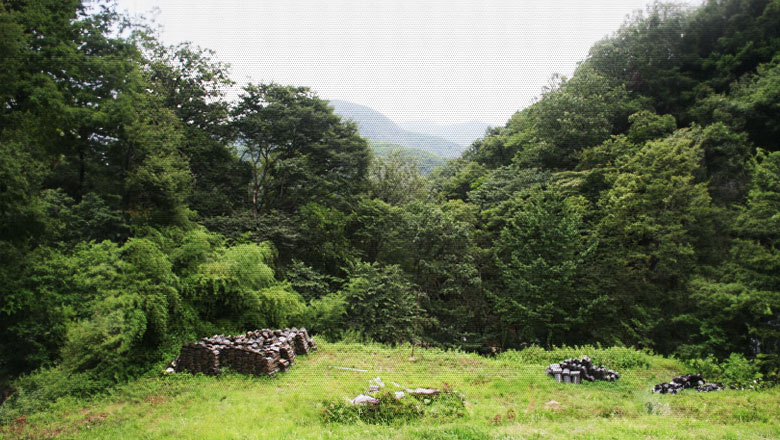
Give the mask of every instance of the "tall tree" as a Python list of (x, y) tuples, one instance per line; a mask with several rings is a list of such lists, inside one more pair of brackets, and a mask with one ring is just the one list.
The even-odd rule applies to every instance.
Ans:
[(235, 134), (242, 158), (250, 163), (252, 172), (250, 188), (251, 200), (250, 206), (254, 214), (265, 210), (278, 209), (288, 212), (294, 212), (305, 203), (314, 202), (332, 206), (341, 206), (363, 188), (370, 156), (367, 144), (358, 134), (355, 124), (342, 122), (327, 104), (306, 88), (264, 84), (246, 86), (233, 112)]
[(684, 334), (683, 330), (675, 328), (671, 317), (686, 310), (690, 303), (686, 297), (686, 288), (697, 263), (697, 244), (714, 235), (711, 229), (711, 200), (705, 183), (696, 180), (702, 172), (703, 151), (696, 141), (697, 130), (683, 129), (666, 138), (648, 142), (611, 177), (611, 186), (600, 201), (600, 207), (605, 213), (598, 226), (600, 241), (598, 257), (604, 264), (604, 290), (613, 292), (625, 324), (626, 338), (631, 341), (670, 350)]
[(384, 157), (374, 157), (369, 168), (367, 192), (370, 198), (374, 198), (393, 205), (403, 204), (416, 200), (425, 200), (429, 195), (429, 185), (427, 180), (421, 175), (417, 161), (404, 155), (401, 151), (394, 151)]
[(213, 52), (185, 43), (170, 47), (163, 46), (154, 39), (146, 39), (144, 43), (150, 80), (156, 93), (161, 97), (163, 105), (174, 113), (181, 122), (184, 135), (178, 146), (180, 153), (187, 159), (193, 178), (193, 189), (189, 200), (190, 206), (202, 216), (229, 215), (243, 206), (246, 200), (246, 186), (249, 180), (249, 167), (247, 162), (240, 161), (235, 150), (229, 141), (230, 130), (228, 124), (229, 110), (224, 93), (234, 83), (230, 80), (227, 66), (215, 60)]
[[(177, 149), (181, 139), (180, 123), (155, 95), (148, 93), (151, 87), (139, 48), (126, 32), (125, 21), (108, 6), (98, 5), (91, 15), (82, 1), (32, 1), (3, 2), (0, 11), (4, 40), (0, 45), (4, 61), (0, 114), (0, 255), (4, 262), (0, 270), (0, 331), (3, 335), (2, 350), (8, 349), (13, 340), (38, 337), (46, 341), (45, 329), (37, 325), (35, 316), (61, 316), (64, 292), (42, 287), (29, 288), (30, 277), (35, 280), (34, 258), (49, 254), (44, 248), (37, 255), (35, 247), (60, 246), (79, 238), (127, 240), (127, 219), (137, 226), (188, 225), (187, 197), (191, 177)], [(27, 359), (52, 360), (52, 352), (42, 353), (35, 348)], [(24, 361), (11, 369), (36, 367), (35, 363)], [(106, 225), (118, 226), (113, 230), (99, 230)]]
[(749, 334), (759, 342), (759, 352), (774, 354), (775, 369), (780, 368), (780, 359), (777, 355), (780, 351), (780, 278), (778, 274), (780, 270), (780, 152), (765, 153), (760, 151), (758, 155), (758, 162), (755, 168), (746, 208), (738, 218), (736, 226), (737, 238), (734, 244), (733, 257), (739, 268), (735, 273), (737, 281), (750, 287), (752, 291), (751, 306), (752, 311), (751, 318), (747, 323)]
[(506, 342), (511, 344), (519, 342), (532, 343), (548, 346), (575, 340), (574, 330), (578, 329), (581, 312), (588, 306), (582, 280), (585, 276), (586, 261), (592, 253), (595, 246), (594, 237), (586, 232), (583, 220), (582, 198), (565, 199), (559, 190), (553, 188), (543, 191), (538, 187), (523, 198), (517, 197), (508, 202), (510, 216), (495, 243), (495, 254), (503, 283), (501, 291), (495, 294), (496, 312), (505, 327), (513, 329), (512, 335), (505, 331)]

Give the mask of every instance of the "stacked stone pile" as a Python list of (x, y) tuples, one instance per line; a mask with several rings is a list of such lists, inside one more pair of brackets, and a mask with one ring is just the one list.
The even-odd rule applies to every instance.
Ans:
[(719, 391), (725, 388), (719, 383), (707, 383), (701, 374), (684, 374), (673, 378), (671, 382), (663, 383), (654, 386), (653, 392), (664, 394), (676, 394), (685, 389), (694, 388), (699, 392), (704, 392)]
[(606, 368), (602, 365), (596, 366), (589, 357), (586, 356), (581, 359), (569, 359), (557, 364), (552, 364), (546, 368), (546, 373), (554, 377), (557, 382), (580, 384), (584, 380), (590, 381), (601, 380), (613, 382), (617, 381), (620, 377), (619, 373)]
[(188, 371), (193, 374), (200, 373), (211, 375), (219, 375), (224, 367), (243, 374), (262, 375), (273, 375), (280, 371), (287, 371), (293, 364), (297, 355), (305, 355), (316, 349), (316, 345), (305, 329), (292, 328), (279, 330), (266, 329), (251, 331), (243, 335), (236, 336), (216, 335), (202, 339), (198, 342), (183, 344), (180, 356), (169, 365), (177, 372)]
[(183, 344), (180, 356), (172, 362), (172, 367), (178, 372), (184, 371), (199, 372), (210, 375), (215, 375), (220, 373), (220, 364), (219, 359), (220, 351), (216, 348), (207, 344), (202, 340), (196, 343)]

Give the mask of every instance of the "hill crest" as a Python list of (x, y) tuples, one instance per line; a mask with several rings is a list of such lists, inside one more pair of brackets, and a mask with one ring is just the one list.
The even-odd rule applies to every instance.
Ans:
[(381, 113), (369, 107), (342, 100), (330, 100), (330, 105), (334, 108), (334, 112), (343, 118), (351, 120), (355, 122), (361, 135), (370, 140), (395, 144), (418, 149), (446, 158), (458, 158), (466, 148), (465, 146), (438, 136), (410, 131), (406, 130)]

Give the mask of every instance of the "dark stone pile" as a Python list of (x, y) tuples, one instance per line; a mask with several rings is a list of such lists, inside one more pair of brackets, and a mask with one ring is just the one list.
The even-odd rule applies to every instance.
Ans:
[(202, 338), (199, 342), (182, 345), (181, 355), (171, 362), (171, 367), (177, 372), (187, 371), (194, 374), (199, 373), (210, 375), (219, 375), (224, 367), (243, 374), (262, 375), (273, 375), (280, 371), (286, 371), (293, 365), (296, 355), (304, 355), (316, 350), (316, 345), (305, 329), (293, 329), (274, 330), (266, 329), (251, 331), (243, 335), (235, 336), (215, 335), (209, 338)]
[(590, 381), (603, 380), (613, 382), (618, 381), (620, 374), (610, 369), (606, 369), (603, 365), (595, 366), (590, 358), (586, 356), (581, 359), (568, 359), (558, 364), (552, 364), (546, 368), (546, 373), (554, 377), (557, 382), (580, 384), (584, 380)]
[(725, 389), (722, 383), (706, 383), (704, 384), (696, 387), (697, 392), (707, 392), (720, 391), (724, 389)]
[(701, 374), (684, 374), (673, 378), (671, 382), (663, 383), (654, 386), (653, 392), (664, 394), (676, 394), (685, 389), (694, 388), (699, 392), (706, 392), (719, 391), (725, 388), (719, 383), (707, 383)]

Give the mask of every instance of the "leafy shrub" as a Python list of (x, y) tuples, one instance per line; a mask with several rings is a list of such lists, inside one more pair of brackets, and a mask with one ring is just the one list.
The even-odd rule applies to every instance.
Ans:
[(49, 325), (58, 337), (48, 349), (50, 359), (57, 353), (61, 361), (58, 371), (75, 381), (73, 385), (57, 380), (61, 393), (35, 378), (51, 376), (48, 369), (36, 374), (22, 384), (25, 388), (18, 396), (30, 406), (35, 398), (53, 399), (92, 388), (92, 381), (104, 388), (142, 374), (153, 364), (171, 356), (178, 344), (204, 335), (230, 330), (235, 333), (262, 326), (281, 327), (300, 324), (305, 307), (303, 300), (288, 284), (277, 282), (269, 265), (275, 251), (269, 244), (246, 244), (225, 248), (220, 237), (202, 230), (182, 231), (159, 231), (149, 227), (144, 238), (131, 238), (124, 245), (108, 242), (79, 244), (71, 255), (53, 251), (41, 253), (47, 258), (34, 267), (38, 287), (30, 285), (31, 300), (34, 292), (68, 292), (59, 296), (44, 296), (52, 301), (45, 316), (54, 316), (59, 326)]
[(418, 310), (412, 284), (406, 279), (402, 270), (396, 265), (380, 266), (382, 265), (357, 262), (350, 270), (350, 277), (342, 292), (347, 304), (347, 327), (361, 332), (372, 340), (385, 343), (396, 343), (409, 340), (413, 333), (413, 323)]
[(215, 256), (199, 265), (196, 272), (184, 280), (186, 298), (192, 302), (203, 319), (214, 321), (220, 319), (236, 320), (240, 317), (251, 315), (257, 316), (260, 312), (258, 308), (260, 303), (256, 292), (276, 284), (273, 271), (268, 265), (273, 257), (274, 251), (268, 243), (261, 244), (242, 244), (224, 249)]
[(134, 291), (117, 296), (110, 296), (96, 303), (94, 314), (89, 318), (77, 322), (68, 327), (67, 341), (62, 351), (63, 366), (72, 371), (92, 371), (102, 376), (113, 376), (118, 379), (123, 378), (130, 353), (142, 339), (147, 329), (148, 320), (142, 308), (141, 299)]
[(18, 267), (24, 279), (14, 285), (0, 284), (0, 352), (0, 383), (4, 383), (6, 378), (28, 371), (32, 371), (46, 364), (59, 360), (59, 352), (66, 334), (68, 322), (80, 314), (86, 313), (84, 296), (80, 291), (78, 297), (72, 294), (74, 287), (73, 273), (76, 269), (76, 259), (60, 251), (42, 246), (33, 251), (25, 258), (20, 255), (9, 256), (8, 249), (0, 245), (0, 272), (6, 271), (10, 268), (13, 261), (19, 261)]
[(204, 262), (214, 260), (218, 252), (222, 247), (224, 239), (221, 235), (209, 232), (203, 228), (196, 228), (180, 234), (174, 234), (182, 236), (173, 238), (178, 245), (170, 253), (170, 258), (175, 271), (179, 276), (184, 277), (189, 276), (197, 272), (199, 265)]
[(361, 332), (357, 330), (352, 329), (348, 329), (343, 331), (339, 340), (339, 342), (346, 344), (350, 344), (362, 346), (381, 346), (382, 344), (373, 341)]
[(329, 294), (317, 299), (312, 300), (304, 313), (304, 322), (307, 329), (313, 333), (323, 336), (330, 341), (334, 341), (342, 338), (344, 334), (344, 323), (346, 315), (347, 305), (347, 301), (342, 293), (338, 292)]
[(146, 316), (147, 324), (147, 332), (145, 336), (149, 343), (156, 344), (163, 340), (169, 329), (169, 323), (171, 316), (176, 314), (181, 307), (181, 300), (178, 292), (180, 288), (179, 278), (172, 272), (172, 265), (169, 259), (158, 246), (148, 240), (135, 238), (129, 240), (122, 248), (122, 260), (129, 265), (125, 268), (127, 281), (124, 289), (120, 288), (120, 292), (135, 292), (140, 298), (141, 308)]
[(714, 356), (710, 355), (706, 358), (702, 359), (693, 359), (688, 361), (687, 364), (694, 372), (701, 373), (704, 378), (709, 381), (718, 380), (722, 377), (723, 370)]
[(305, 299), (310, 301), (315, 299), (325, 297), (331, 290), (331, 285), (339, 281), (336, 277), (323, 274), (299, 260), (293, 259), (290, 265), (285, 272), (285, 279), (290, 282), (293, 289), (300, 294)]
[(292, 290), (288, 284), (279, 284), (263, 289), (257, 292), (259, 303), (258, 309), (262, 318), (262, 323), (258, 323), (255, 327), (283, 328), (292, 326), (300, 323), (306, 307), (302, 297), (296, 292)]
[(740, 387), (747, 387), (753, 385), (755, 380), (760, 378), (759, 368), (756, 363), (746, 359), (743, 354), (733, 353), (721, 364), (723, 371), (721, 379), (725, 385)]
[(721, 382), (725, 385), (741, 388), (746, 387), (753, 386), (755, 380), (761, 378), (760, 365), (758, 361), (746, 359), (741, 353), (732, 353), (729, 357), (719, 363), (715, 357), (711, 355), (704, 359), (694, 359), (687, 362), (688, 367), (693, 371), (701, 373), (706, 380)]
[(321, 414), (324, 421), (332, 423), (353, 423), (362, 422), (372, 424), (380, 424), (403, 423), (418, 419), (424, 416), (444, 420), (448, 420), (465, 416), (466, 411), (463, 398), (457, 393), (446, 391), (434, 396), (425, 396), (409, 395), (397, 400), (392, 392), (386, 391), (375, 396), (380, 400), (378, 404), (354, 405), (348, 401), (334, 401), (324, 402)]
[(102, 392), (114, 383), (108, 381), (96, 379), (92, 374), (70, 372), (60, 367), (41, 369), (16, 379), (13, 384), (17, 391), (5, 402), (0, 407), (0, 425), (6, 424), (17, 417), (46, 409), (59, 399), (67, 396), (86, 397)]
[(142, 372), (144, 364), (153, 360), (158, 349), (168, 338), (169, 325), (173, 317), (178, 315), (182, 305), (178, 293), (179, 282), (166, 255), (150, 240), (133, 238), (115, 252), (117, 246), (107, 242), (95, 245), (88, 252), (96, 251), (105, 256), (104, 260), (78, 269), (74, 277), (78, 286), (92, 298), (89, 315), (71, 323), (68, 327), (66, 340), (61, 353), (64, 367), (75, 372), (92, 371), (95, 376), (111, 380), (122, 380)]

